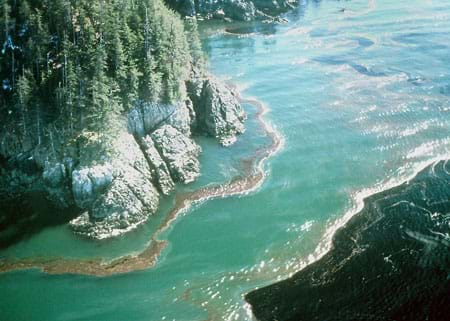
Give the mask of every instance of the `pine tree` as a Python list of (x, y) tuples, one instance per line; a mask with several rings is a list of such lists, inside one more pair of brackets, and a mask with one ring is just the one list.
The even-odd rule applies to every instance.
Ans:
[(162, 0), (20, 0), (0, 0), (0, 78), (3, 82), (0, 88), (0, 116), (6, 119), (0, 123), (0, 131), (11, 125), (27, 137), (36, 136), (35, 144), (41, 144), (52, 135), (52, 140), (78, 137), (82, 131), (87, 130), (97, 133), (103, 133), (115, 127), (124, 116), (122, 111), (132, 109), (140, 100), (159, 103), (172, 103), (185, 99), (185, 82), (193, 71), (197, 72), (203, 68), (204, 60), (195, 20), (189, 21), (184, 25), (176, 14), (165, 7)]
[(202, 48), (200, 39), (198, 35), (198, 27), (196, 17), (192, 18), (187, 18), (185, 24), (186, 33), (186, 37), (188, 41), (190, 52), (192, 60), (192, 65), (195, 72), (199, 73), (203, 73), (205, 69), (205, 57)]
[(16, 95), (15, 93), (16, 98), (16, 102), (17, 110), (20, 111), (21, 116), (22, 134), (24, 138), (28, 135), (27, 125), (29, 116), (28, 113), (28, 107), (33, 96), (33, 89), (34, 87), (31, 73), (27, 69), (19, 78), (17, 82)]
[(31, 14), (31, 9), (27, 0), (21, 0), (19, 6), (19, 20), (21, 24), (22, 29), (21, 32), (26, 32), (28, 22), (29, 22)]
[(9, 4), (8, 5), (8, 0), (0, 0), (0, 25), (2, 29), (0, 40), (2, 46), (7, 40), (9, 35), (11, 19), (11, 8)]
[(124, 110), (131, 110), (139, 98), (139, 80), (141, 76), (142, 78), (142, 73), (138, 69), (134, 61), (130, 61), (127, 73), (126, 85), (124, 90), (125, 94), (124, 103)]
[(32, 34), (30, 38), (30, 42), (28, 46), (28, 53), (29, 57), (27, 61), (35, 63), (34, 64), (33, 68), (38, 85), (44, 77), (45, 79), (46, 68), (44, 68), (43, 63), (45, 61), (44, 54), (48, 48), (50, 37), (47, 29), (42, 20), (43, 19), (42, 14), (40, 10), (36, 9), (34, 13), (30, 17), (30, 33)]
[(89, 118), (90, 130), (97, 131), (104, 128), (106, 116), (107, 112), (107, 106), (109, 101), (110, 89), (108, 85), (108, 79), (105, 71), (107, 66), (106, 61), (106, 54), (102, 38), (100, 40), (95, 52), (94, 61), (94, 71), (91, 82), (90, 90), (91, 100), (89, 106)]
[(156, 69), (156, 65), (153, 56), (149, 51), (145, 60), (144, 61), (143, 70), (143, 74), (140, 87), (141, 97), (144, 101), (153, 102), (158, 102), (161, 92), (161, 75)]

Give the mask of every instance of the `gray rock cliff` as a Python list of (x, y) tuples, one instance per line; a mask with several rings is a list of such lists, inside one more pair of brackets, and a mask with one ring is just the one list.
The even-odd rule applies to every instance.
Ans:
[(238, 101), (235, 93), (215, 79), (204, 77), (188, 83), (189, 97), (186, 101), (168, 105), (142, 102), (127, 114), (122, 125), (117, 125), (107, 139), (109, 146), (107, 151), (99, 148), (103, 138), (88, 133), (77, 143), (60, 142), (56, 139), (31, 151), (16, 154), (21, 148), (15, 144), (2, 143), (0, 157), (0, 200), (14, 195), (37, 191), (44, 192), (48, 201), (64, 210), (69, 207), (78, 209), (79, 216), (70, 222), (71, 228), (77, 233), (91, 238), (102, 239), (122, 234), (136, 227), (157, 211), (161, 197), (174, 191), (177, 183), (186, 184), (193, 182), (200, 174), (200, 164), (198, 158), (202, 150), (192, 138), (192, 133), (213, 136), (223, 145), (228, 145), (234, 142), (237, 135), (244, 131), (245, 114)]
[(195, 0), (166, 0), (167, 4), (182, 15), (185, 16), (192, 16), (199, 15), (207, 19), (229, 19), (241, 21), (249, 21), (261, 19), (265, 20), (269, 18), (273, 18), (291, 9), (298, 4), (299, 0), (217, 0), (213, 1)]

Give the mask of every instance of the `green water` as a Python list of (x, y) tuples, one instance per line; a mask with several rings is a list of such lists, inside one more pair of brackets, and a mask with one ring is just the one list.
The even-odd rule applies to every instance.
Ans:
[[(233, 82), (241, 88), (244, 96), (257, 98), (271, 109), (266, 118), (284, 137), (283, 149), (265, 163), (267, 178), (259, 189), (247, 195), (211, 200), (196, 206), (182, 216), (160, 237), (170, 242), (156, 267), (149, 270), (102, 278), (71, 275), (50, 276), (36, 271), (20, 271), (0, 275), (0, 320), (206, 320), (245, 320), (251, 318), (241, 296), (247, 291), (285, 277), (310, 260), (328, 227), (355, 208), (358, 197), (392, 185), (409, 177), (423, 164), (439, 157), (446, 157), (450, 151), (450, 32), (450, 3), (443, 1), (304, 1), (296, 13), (288, 16), (290, 24), (275, 27), (257, 26), (258, 32), (241, 36), (216, 33), (204, 39), (212, 70), (218, 76)], [(60, 256), (77, 258), (94, 257), (111, 258), (142, 250), (174, 200), (165, 199), (161, 212), (142, 227), (121, 238), (99, 242), (80, 239), (65, 226), (49, 228), (0, 253), (4, 257)], [(179, 188), (179, 192), (192, 190), (211, 183), (225, 181), (239, 173), (242, 159), (269, 141), (252, 117), (254, 109), (248, 104), (249, 119), (247, 131), (232, 148), (224, 149), (208, 139), (199, 139), (204, 151), (202, 158), (202, 177), (194, 184)]]

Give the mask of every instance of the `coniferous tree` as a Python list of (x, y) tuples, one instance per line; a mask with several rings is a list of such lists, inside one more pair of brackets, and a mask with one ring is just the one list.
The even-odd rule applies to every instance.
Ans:
[(90, 128), (92, 131), (96, 131), (98, 127), (101, 127), (106, 119), (107, 107), (109, 99), (110, 89), (108, 83), (108, 79), (105, 71), (107, 66), (106, 61), (106, 54), (102, 38), (100, 41), (95, 51), (94, 57), (94, 70), (91, 82), (90, 89), (91, 100), (89, 106), (90, 124)]
[(192, 65), (196, 72), (203, 72), (205, 68), (205, 59), (204, 54), (202, 50), (201, 43), (198, 33), (198, 27), (196, 17), (192, 18), (187, 18), (185, 23), (186, 29), (186, 36), (189, 46), (189, 48), (192, 60)]
[(127, 72), (126, 84), (125, 89), (122, 90), (125, 92), (124, 105), (124, 109), (129, 110), (135, 105), (139, 98), (139, 78), (143, 76), (141, 72), (138, 69), (134, 61), (130, 60)]
[(141, 97), (144, 101), (153, 102), (158, 102), (161, 92), (161, 73), (157, 71), (155, 62), (153, 56), (149, 50), (146, 57), (144, 61), (143, 70), (141, 79), (142, 79), (140, 87)]
[(17, 87), (15, 93), (15, 98), (17, 108), (20, 112), (21, 117), (22, 133), (24, 140), (28, 134), (27, 124), (28, 120), (28, 106), (32, 99), (33, 95), (33, 82), (31, 74), (27, 69), (19, 78), (17, 82)]
[(204, 62), (195, 20), (183, 24), (177, 15), (166, 7), (161, 0), (20, 0), (0, 0), (0, 116), (6, 118), (0, 125), (0, 131), (16, 128), (32, 142), (31, 136), (39, 146), (51, 136), (52, 146), (57, 149), (56, 139), (63, 140), (77, 137), (86, 130), (100, 134), (115, 127), (108, 124), (117, 123), (125, 110), (130, 110), (141, 101), (161, 103), (173, 103), (184, 100), (186, 96), (185, 82), (194, 70), (200, 70)]
[(11, 8), (8, 2), (8, 0), (0, 0), (0, 23), (2, 30), (0, 40), (3, 47), (6, 41), (7, 41), (9, 34), (10, 25), (11, 21), (10, 22), (11, 16)]

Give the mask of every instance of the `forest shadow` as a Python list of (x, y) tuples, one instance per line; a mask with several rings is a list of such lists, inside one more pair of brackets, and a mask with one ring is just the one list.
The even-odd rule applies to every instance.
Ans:
[(75, 206), (67, 208), (61, 208), (54, 205), (46, 198), (46, 194), (41, 192), (35, 192), (6, 200), (2, 200), (0, 204), (0, 249), (4, 249), (31, 237), (37, 233), (48, 227), (65, 224), (80, 214), (81, 210)]

